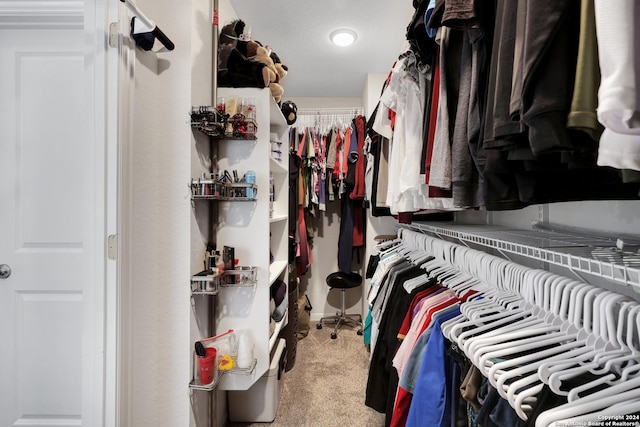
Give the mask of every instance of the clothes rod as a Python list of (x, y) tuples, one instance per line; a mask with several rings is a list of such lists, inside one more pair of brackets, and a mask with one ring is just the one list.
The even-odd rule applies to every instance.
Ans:
[(150, 32), (164, 45), (167, 50), (171, 51), (175, 48), (174, 44), (158, 26), (141, 11), (139, 9), (133, 1), (134, 0), (120, 0), (138, 20), (142, 23), (145, 28), (145, 31), (139, 31), (142, 32)]
[(363, 107), (358, 107), (346, 108), (342, 107), (340, 108), (298, 108), (297, 111), (298, 116), (303, 115), (327, 115), (346, 114), (350, 114), (359, 115), (363, 114)]

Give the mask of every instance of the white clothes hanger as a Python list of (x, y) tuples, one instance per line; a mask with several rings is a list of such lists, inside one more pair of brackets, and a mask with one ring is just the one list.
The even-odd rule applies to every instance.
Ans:
[(382, 258), (391, 253), (394, 253), (399, 254), (399, 253), (403, 246), (401, 241), (399, 244), (393, 245), (387, 245), (378, 249), (378, 255)]
[[(609, 352), (604, 352), (599, 354), (599, 358), (594, 358), (592, 362), (584, 364), (578, 367), (556, 370), (549, 375), (548, 380), (549, 386), (554, 393), (568, 395), (561, 388), (563, 381), (581, 374), (582, 373), (591, 372), (596, 375), (606, 375), (610, 370), (612, 365), (609, 362), (611, 358), (623, 354), (628, 353), (629, 349), (622, 343), (618, 341), (618, 336), (615, 332), (615, 325), (618, 323), (612, 319), (611, 316), (603, 316), (602, 314), (611, 314), (613, 307), (626, 299), (624, 296), (610, 292), (605, 291), (597, 296), (594, 303), (599, 307), (594, 307), (594, 312), (600, 315), (600, 319), (594, 323), (594, 334), (614, 346), (614, 349)], [(598, 369), (603, 361), (605, 361), (605, 369)], [(621, 309), (625, 311), (628, 305), (622, 305)], [(606, 326), (608, 322), (611, 326)]]
[(517, 323), (516, 329), (539, 323), (540, 319), (533, 313), (525, 309), (520, 310), (508, 311), (487, 316), (477, 320), (469, 320), (459, 323), (453, 327), (450, 333), (452, 337), (463, 350), (469, 356), (468, 341), (476, 335), (491, 334), (498, 334), (515, 329), (514, 328), (513, 324)]
[[(621, 339), (620, 333), (617, 344), (622, 347), (611, 353), (614, 357), (609, 357), (605, 354), (596, 362), (577, 368), (566, 374), (566, 371), (552, 374), (549, 380), (549, 384), (559, 388), (562, 380), (583, 372), (586, 372), (585, 368), (595, 375), (602, 375), (600, 378), (572, 389), (568, 393), (568, 401), (576, 401), (582, 393), (604, 384), (611, 385), (627, 380), (631, 376), (637, 373), (640, 369), (640, 352), (633, 341), (628, 345), (628, 340)], [(638, 310), (638, 306), (632, 302), (627, 302), (622, 304), (619, 316), (618, 329), (623, 331), (623, 318), (627, 318), (637, 316)], [(637, 332), (632, 325), (627, 324), (627, 332), (632, 331)], [(622, 366), (627, 362), (631, 362), (627, 367)], [(629, 311), (628, 315), (625, 313)]]
[[(568, 320), (569, 309), (567, 304), (558, 304), (560, 294), (567, 295), (569, 291), (577, 287), (578, 283), (565, 278), (557, 277), (555, 283), (554, 295), (546, 304), (551, 305), (557, 316), (551, 325), (561, 327), (555, 333), (553, 329), (541, 330), (545, 333), (532, 335), (522, 330), (518, 332), (509, 334), (503, 334), (489, 338), (489, 344), (481, 338), (464, 349), (474, 353), (467, 355), (484, 371), (491, 382), (506, 399), (507, 389), (503, 387), (506, 380), (512, 377), (506, 374), (505, 370), (515, 366), (519, 374), (526, 372), (535, 371), (535, 367), (529, 366), (533, 361), (538, 362), (566, 350), (571, 350), (579, 345), (574, 342), (566, 343), (571, 337), (575, 337), (579, 329)], [(527, 352), (528, 354), (515, 358), (508, 358), (511, 354)], [(495, 363), (495, 359), (507, 357), (507, 360)], [(545, 348), (558, 343), (561, 345), (550, 349)], [(537, 348), (543, 348), (542, 352), (537, 352)]]
[[(538, 306), (533, 306), (531, 309), (531, 315), (520, 320), (511, 322), (506, 326), (494, 329), (490, 323), (474, 330), (467, 331), (458, 337), (458, 342), (464, 349), (466, 354), (470, 357), (476, 352), (471, 348), (476, 348), (498, 342), (503, 342), (510, 339), (519, 339), (528, 336), (537, 336), (541, 334), (554, 332), (558, 330), (558, 325), (553, 325), (546, 319), (550, 314), (546, 311)], [(545, 284), (550, 278), (554, 278), (557, 276), (550, 275), (545, 277)], [(549, 298), (547, 298), (546, 305), (549, 305)], [(471, 335), (475, 335), (472, 339)], [(464, 341), (468, 339), (466, 343)]]
[(459, 315), (454, 317), (446, 321), (441, 324), (441, 329), (444, 337), (450, 341), (454, 341), (450, 336), (450, 331), (452, 327), (456, 324), (466, 320), (468, 319), (462, 314)]
[(485, 372), (487, 376), (490, 380), (488, 371), (493, 364), (492, 360), (508, 357), (516, 352), (533, 351), (541, 347), (545, 347), (566, 339), (566, 333), (553, 326), (540, 326), (540, 324), (533, 324), (514, 332), (510, 332), (492, 336), (487, 338), (470, 339), (468, 346), (464, 349), (468, 350), (467, 355), (476, 362), (478, 367)]
[[(593, 335), (589, 337), (586, 346), (596, 353), (604, 349), (608, 341), (604, 338), (594, 333), (593, 325), (595, 321), (593, 313), (593, 307), (596, 296), (605, 291), (601, 289), (590, 286), (583, 287), (578, 289), (575, 299), (574, 310), (574, 324), (578, 325), (588, 333)], [(544, 383), (548, 383), (548, 378), (551, 372), (571, 366), (588, 359), (592, 355), (588, 352), (582, 356), (552, 363), (543, 363), (540, 367), (538, 373)]]
[[(564, 319), (566, 323), (564, 327), (567, 328), (567, 332), (571, 332), (577, 334), (581, 331), (579, 319), (576, 319), (574, 312), (575, 300), (572, 304), (568, 304), (560, 309), (560, 319)], [(563, 294), (563, 301), (569, 299), (568, 295), (576, 294), (585, 286), (589, 286), (578, 282), (570, 282), (564, 287)], [(515, 375), (520, 375), (525, 372), (529, 372), (533, 366), (530, 365), (526, 365), (516, 370)], [(563, 348), (572, 349), (577, 346), (572, 343), (569, 345), (556, 347), (557, 351), (562, 351)], [(514, 346), (514, 352), (519, 352), (522, 350)], [(588, 336), (588, 332), (583, 332), (584, 340)], [(530, 360), (534, 360), (535, 354), (532, 354)], [(529, 359), (523, 359), (519, 364), (528, 360)], [(504, 364), (505, 368), (510, 364)], [(575, 337), (579, 339), (579, 335)]]
[(579, 416), (553, 422), (549, 427), (573, 426), (588, 425), (601, 425), (606, 424), (608, 420), (616, 420), (619, 422), (636, 422), (640, 419), (635, 416), (629, 415), (640, 412), (640, 399), (632, 399), (624, 402), (618, 403), (599, 411), (592, 412)]
[(447, 285), (451, 289), (460, 297), (461, 297), (466, 293), (472, 290), (478, 294), (482, 286), (479, 280), (470, 276), (466, 275), (462, 275), (459, 279), (452, 283)]
[[(522, 389), (526, 386), (539, 382), (538, 368), (543, 363), (556, 360), (563, 360), (567, 357), (577, 356), (587, 351), (585, 345), (590, 334), (583, 329), (579, 329), (580, 323), (574, 316), (571, 304), (561, 311), (568, 313), (569, 328), (574, 331), (575, 335), (571, 334), (563, 339), (564, 343), (549, 349), (494, 364), (489, 371), (489, 377), (495, 378), (496, 388), (503, 398), (508, 399), (514, 408), (521, 406), (522, 400), (533, 397), (530, 393), (517, 401), (518, 396), (517, 391)], [(588, 285), (578, 282), (572, 282), (563, 291), (564, 299), (571, 299), (574, 306), (579, 301), (567, 296), (568, 293), (575, 294), (579, 292)], [(520, 378), (510, 384), (506, 385), (507, 381)], [(519, 413), (520, 417), (525, 414)], [(514, 352), (518, 350), (514, 347)]]
[(615, 385), (584, 397), (576, 401), (567, 403), (546, 411), (542, 413), (537, 417), (535, 427), (546, 427), (554, 422), (603, 410), (621, 402), (635, 400), (640, 398), (640, 375), (627, 381)]
[[(608, 334), (609, 341), (619, 346), (621, 350), (626, 350), (629, 354), (618, 357), (608, 358), (602, 370), (603, 373), (610, 371), (615, 365), (619, 365), (627, 361), (632, 361), (636, 360), (640, 352), (633, 337), (633, 331), (637, 328), (634, 321), (637, 318), (640, 307), (635, 302), (627, 301), (623, 301), (620, 305), (617, 321), (607, 317)], [(616, 299), (611, 298), (609, 301), (611, 306), (616, 303)], [(606, 355), (604, 354), (598, 360), (601, 364)], [(626, 337), (623, 336), (626, 330)]]
[(373, 252), (377, 254), (380, 254), (380, 252), (385, 251), (394, 247), (400, 244), (402, 244), (402, 240), (398, 238), (396, 238), (396, 239), (384, 241), (376, 244), (373, 248)]
[[(514, 378), (521, 374), (531, 372), (530, 369), (523, 368), (523, 372), (515, 369), (499, 377), (497, 387), (498, 391), (506, 389), (506, 398), (519, 416), (524, 419), (527, 416), (523, 408), (523, 403), (537, 396), (545, 385), (535, 371), (531, 374), (517, 380), (506, 386), (506, 381), (510, 378)], [(584, 348), (577, 347), (571, 350), (559, 353), (545, 360), (547, 361), (560, 360), (568, 356), (578, 355), (584, 352)], [(539, 363), (533, 363), (526, 368), (534, 368)]]

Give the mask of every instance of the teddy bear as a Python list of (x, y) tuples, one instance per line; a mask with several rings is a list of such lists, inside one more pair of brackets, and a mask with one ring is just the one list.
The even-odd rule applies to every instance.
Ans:
[(273, 61), (276, 68), (278, 77), (276, 81), (276, 83), (280, 83), (283, 78), (288, 74), (288, 67), (282, 63), (278, 55), (273, 51), (272, 50), (270, 55)]
[(288, 68), (283, 64), (278, 56), (268, 47), (263, 46), (260, 42), (251, 39), (250, 30), (243, 21), (238, 19), (224, 26), (221, 30), (219, 42), (218, 73), (218, 86), (223, 87), (269, 87), (272, 95), (276, 102), (280, 104), (284, 90), (280, 82), (287, 74)]
[(264, 87), (269, 87), (271, 93), (274, 99), (279, 104), (285, 89), (278, 83), (282, 77), (287, 74), (282, 75), (282, 67), (278, 68), (272, 59), (271, 54), (267, 47), (262, 46), (259, 42), (251, 40), (246, 44), (247, 57), (251, 60), (264, 65), (262, 72)]

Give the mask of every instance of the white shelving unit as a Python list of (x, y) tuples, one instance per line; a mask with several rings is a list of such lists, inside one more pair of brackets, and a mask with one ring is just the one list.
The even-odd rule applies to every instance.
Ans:
[[(217, 246), (220, 251), (224, 245), (233, 247), (239, 264), (255, 266), (257, 271), (257, 285), (251, 288), (227, 288), (217, 293), (215, 305), (215, 334), (229, 329), (240, 330), (249, 335), (254, 344), (254, 356), (257, 362), (251, 375), (223, 375), (219, 382), (218, 390), (246, 390), (266, 373), (270, 364), (270, 353), (278, 331), (271, 335), (269, 326), (271, 313), (269, 312), (270, 286), (279, 277), (287, 284), (288, 237), (288, 157), (285, 163), (279, 164), (271, 159), (270, 135), (275, 134), (287, 145), (289, 128), (278, 106), (273, 99), (268, 89), (240, 88), (219, 88), (218, 95), (227, 99), (243, 97), (255, 98), (257, 131), (255, 140), (226, 140), (217, 142), (217, 170), (237, 170), (240, 176), (251, 169), (256, 174), (257, 197), (254, 202), (237, 203), (232, 201), (218, 202), (216, 232)], [(269, 191), (271, 174), (273, 174), (275, 187), (274, 216), (270, 219), (270, 208)], [(286, 326), (286, 314), (278, 328)], [(271, 254), (275, 260), (271, 264)]]
[(595, 236), (589, 236), (545, 230), (523, 230), (484, 225), (478, 226), (449, 223), (418, 223), (401, 226), (406, 228), (429, 233), (438, 237), (460, 242), (467, 245), (472, 244), (494, 249), (501, 253), (518, 255), (534, 260), (566, 268), (574, 272), (587, 274), (625, 286), (630, 286), (635, 292), (640, 292), (640, 256), (637, 245), (625, 245), (626, 249), (618, 247), (621, 240)]

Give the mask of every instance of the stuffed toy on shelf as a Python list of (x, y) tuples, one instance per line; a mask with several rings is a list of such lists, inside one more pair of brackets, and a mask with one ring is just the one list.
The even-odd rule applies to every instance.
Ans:
[(280, 82), (287, 74), (288, 68), (281, 62), (279, 57), (271, 49), (252, 39), (250, 30), (242, 20), (236, 20), (222, 27), (219, 43), (218, 82), (219, 87), (248, 87), (269, 88), (272, 95), (276, 102), (280, 104), (284, 90)]
[(279, 69), (274, 62), (267, 47), (265, 47), (254, 41), (249, 41), (247, 44), (247, 55), (250, 60), (263, 64), (262, 73), (264, 83), (264, 87), (269, 87), (272, 95), (276, 102), (280, 103), (284, 89), (279, 83), (282, 77), (286, 76), (286, 72), (281, 65)]
[(294, 102), (290, 101), (284, 101), (281, 105), (281, 110), (286, 121), (289, 126), (295, 123), (297, 119), (297, 106)]

